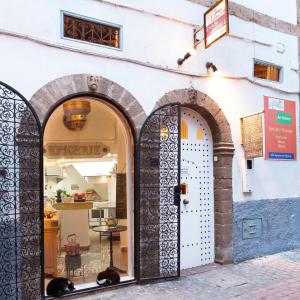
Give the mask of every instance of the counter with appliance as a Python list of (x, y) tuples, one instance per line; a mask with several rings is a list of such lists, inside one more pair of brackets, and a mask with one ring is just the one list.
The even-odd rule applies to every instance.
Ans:
[(60, 216), (61, 243), (61, 247), (67, 244), (68, 240), (68, 236), (72, 234), (76, 234), (77, 239), (81, 249), (89, 249), (90, 244), (89, 233), (89, 223), (88, 212), (93, 206), (93, 202), (72, 202), (68, 203), (56, 203), (52, 205), (58, 212)]

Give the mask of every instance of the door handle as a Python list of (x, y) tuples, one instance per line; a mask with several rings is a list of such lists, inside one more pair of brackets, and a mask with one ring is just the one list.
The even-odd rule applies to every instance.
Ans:
[(177, 184), (174, 188), (174, 205), (175, 205), (179, 206), (180, 204), (180, 189), (178, 185)]

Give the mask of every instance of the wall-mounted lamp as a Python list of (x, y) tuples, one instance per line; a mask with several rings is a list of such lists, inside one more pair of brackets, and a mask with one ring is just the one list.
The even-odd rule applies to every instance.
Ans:
[(184, 56), (183, 58), (179, 58), (177, 61), (178, 66), (179, 65), (182, 65), (184, 61), (188, 59), (190, 57), (195, 54), (196, 50), (195, 51), (195, 47), (192, 47)]
[(214, 72), (216, 72), (218, 70), (216, 66), (211, 62), (207, 62), (206, 65), (206, 67), (208, 71), (211, 70)]

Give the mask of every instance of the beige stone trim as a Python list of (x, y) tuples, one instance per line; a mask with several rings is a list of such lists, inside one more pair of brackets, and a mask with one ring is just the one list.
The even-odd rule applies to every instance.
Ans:
[(108, 99), (118, 107), (120, 107), (123, 113), (128, 117), (136, 131), (141, 127), (146, 118), (146, 114), (140, 104), (130, 92), (118, 84), (103, 77), (92, 74), (76, 74), (62, 77), (54, 80), (48, 83), (37, 91), (31, 98), (30, 102), (37, 114), (41, 123), (42, 124), (48, 114), (58, 102), (65, 98), (82, 94), (101, 99), (105, 98)]
[[(207, 121), (212, 131), (214, 144), (219, 146), (215, 150), (218, 148), (222, 152), (224, 148), (228, 153), (228, 149), (233, 149), (233, 145), (230, 126), (222, 110), (214, 100), (213, 100), (207, 95), (199, 91), (192, 89), (181, 89), (172, 91), (164, 95), (161, 99), (157, 101), (155, 105), (155, 109), (163, 105), (170, 103), (179, 102), (183, 105), (188, 106), (198, 111)], [(191, 98), (191, 90), (195, 91), (194, 92)]]
[[(229, 14), (233, 16), (237, 17), (245, 21), (252, 22), (264, 27), (280, 32), (296, 36), (300, 36), (300, 31), (297, 25), (287, 22), (281, 20), (261, 13), (254, 10), (246, 7), (242, 5), (229, 1)], [(194, 3), (199, 4), (203, 6), (210, 7), (214, 4), (220, 0), (185, 0)]]
[(102, 4), (115, 7), (125, 9), (134, 12), (143, 14), (154, 17), (161, 18), (161, 19), (182, 24), (186, 26), (192, 27), (196, 27), (197, 25), (192, 23), (186, 22), (177, 18), (174, 18), (163, 15), (156, 13), (152, 12), (126, 5), (108, 1), (104, 0), (93, 0)]

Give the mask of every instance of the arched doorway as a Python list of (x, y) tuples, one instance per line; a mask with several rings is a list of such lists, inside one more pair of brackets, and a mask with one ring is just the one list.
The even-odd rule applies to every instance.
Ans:
[[(33, 96), (30, 101), (39, 118), (40, 122), (44, 128), (53, 111), (66, 101), (78, 97), (86, 97), (91, 98), (108, 106), (126, 125), (130, 136), (131, 146), (130, 169), (128, 172), (134, 180), (126, 182), (127, 187), (134, 191), (136, 190), (137, 179), (134, 177), (135, 163), (135, 154), (136, 136), (146, 117), (146, 115), (138, 101), (124, 88), (114, 82), (102, 77), (89, 74), (74, 74), (56, 79), (48, 83), (36, 92)], [(132, 237), (131, 243), (136, 247), (137, 227), (135, 222), (135, 233)], [(135, 263), (134, 274), (137, 274), (138, 265), (139, 264)], [(138, 210), (134, 209), (131, 213), (136, 215)], [(136, 263), (136, 255), (130, 258)], [(134, 204), (136, 206), (137, 197)], [(128, 264), (133, 263), (128, 260)]]
[(65, 277), (71, 279), (75, 284), (77, 290), (95, 287), (97, 275), (108, 267), (114, 268), (121, 275), (121, 282), (134, 279), (135, 274), (134, 257), (134, 184), (134, 136), (126, 119), (115, 106), (100, 97), (78, 96), (62, 100), (49, 112), (44, 122), (44, 133), (43, 137), (44, 153), (44, 192), (46, 217), (44, 223), (44, 256), (45, 286), (52, 277)]
[(233, 254), (232, 246), (233, 240), (233, 213), (232, 209), (233, 204), (232, 193), (232, 161), (234, 153), (234, 147), (232, 139), (230, 126), (223, 111), (216, 102), (207, 95), (190, 87), (190, 89), (185, 89), (175, 90), (167, 93), (160, 99), (156, 103), (154, 108), (156, 109), (165, 105), (175, 103), (179, 103), (184, 107), (188, 107), (201, 115), (207, 123), (211, 131), (213, 143), (213, 169), (214, 183), (213, 187), (214, 195), (214, 260), (219, 263), (224, 264), (232, 262)]

